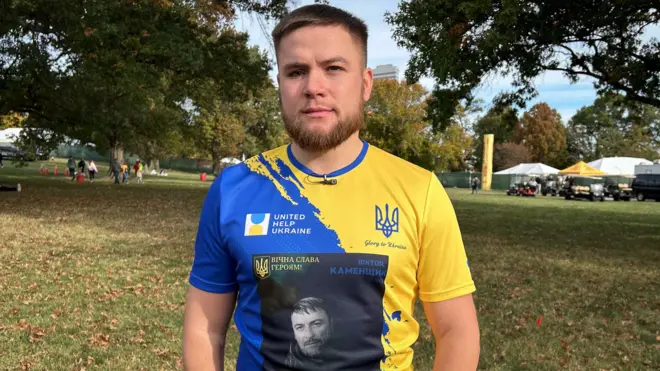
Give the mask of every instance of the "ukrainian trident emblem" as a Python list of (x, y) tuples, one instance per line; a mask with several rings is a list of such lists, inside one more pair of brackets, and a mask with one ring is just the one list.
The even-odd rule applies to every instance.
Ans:
[(254, 274), (260, 279), (267, 278), (270, 274), (270, 260), (268, 256), (254, 256), (253, 259), (253, 264)]
[(399, 208), (397, 207), (393, 209), (390, 216), (389, 209), (389, 205), (385, 203), (385, 208), (384, 212), (377, 204), (375, 207), (375, 212), (376, 230), (382, 231), (385, 237), (389, 238), (393, 232), (399, 232)]

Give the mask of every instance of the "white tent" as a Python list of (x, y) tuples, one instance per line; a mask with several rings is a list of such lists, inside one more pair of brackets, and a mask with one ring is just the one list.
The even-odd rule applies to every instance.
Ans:
[(496, 174), (516, 174), (523, 175), (521, 174), (536, 175), (541, 175), (556, 174), (560, 171), (558, 169), (551, 167), (542, 163), (522, 163), (518, 165), (504, 170), (493, 173)]
[(241, 160), (239, 160), (235, 158), (230, 157), (226, 157), (221, 159), (221, 163), (226, 164), (232, 164), (232, 165), (241, 163)]
[(652, 165), (651, 161), (642, 158), (622, 157), (606, 157), (590, 162), (589, 165), (604, 172), (608, 175), (631, 175), (635, 174), (635, 165)]

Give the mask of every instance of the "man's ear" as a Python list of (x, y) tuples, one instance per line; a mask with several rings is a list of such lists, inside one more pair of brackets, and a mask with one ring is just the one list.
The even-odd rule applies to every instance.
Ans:
[(363, 73), (363, 97), (362, 97), (364, 101), (365, 102), (369, 101), (372, 90), (373, 84), (373, 71), (370, 67), (366, 67)]

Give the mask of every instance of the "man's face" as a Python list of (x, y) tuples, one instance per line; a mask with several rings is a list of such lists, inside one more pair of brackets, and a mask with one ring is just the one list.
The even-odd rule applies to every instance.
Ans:
[(295, 339), (303, 354), (309, 357), (317, 357), (321, 352), (323, 345), (329, 337), (331, 333), (331, 327), (327, 313), (322, 309), (315, 310), (310, 310), (308, 314), (304, 312), (298, 313), (294, 312), (291, 318)]
[(287, 132), (301, 148), (316, 152), (324, 152), (333, 148), (340, 144), (361, 128), (363, 121), (363, 103), (369, 99), (372, 83), (372, 70), (364, 68), (362, 46), (342, 26), (312, 26), (300, 28), (281, 39), (278, 54), (278, 80), (280, 93), (281, 109)]

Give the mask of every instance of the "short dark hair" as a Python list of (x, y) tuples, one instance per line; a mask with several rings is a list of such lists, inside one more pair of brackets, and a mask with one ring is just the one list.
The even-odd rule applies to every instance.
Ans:
[(321, 4), (313, 4), (298, 8), (284, 16), (271, 33), (275, 47), (276, 55), (279, 50), (279, 46), (282, 38), (294, 31), (303, 27), (312, 26), (342, 26), (361, 44), (365, 67), (367, 62), (368, 29), (364, 21), (353, 15), (341, 9), (329, 5)]
[(307, 297), (298, 301), (293, 307), (292, 313), (302, 314), (303, 313), (310, 314), (310, 312), (315, 312), (319, 310), (324, 310), (329, 316), (329, 314), (325, 305), (325, 301), (322, 299), (314, 297)]

